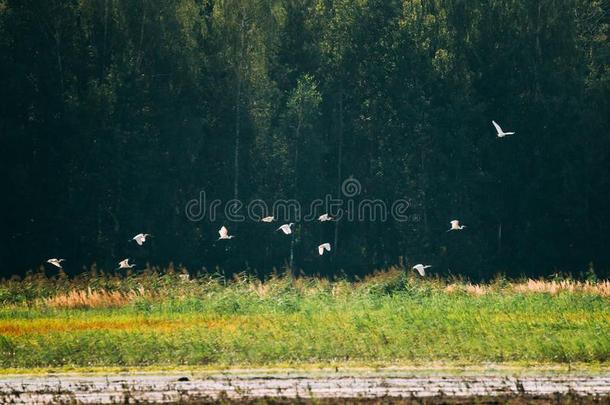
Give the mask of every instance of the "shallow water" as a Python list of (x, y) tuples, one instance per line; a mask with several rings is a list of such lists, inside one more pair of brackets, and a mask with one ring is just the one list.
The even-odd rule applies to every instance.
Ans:
[(72, 374), (37, 376), (16, 375), (0, 377), (0, 403), (133, 403), (137, 402), (160, 403), (185, 402), (222, 399), (245, 400), (260, 398), (304, 399), (308, 398), (329, 399), (419, 398), (423, 399), (444, 398), (466, 399), (470, 397), (530, 397), (569, 395), (573, 397), (598, 396), (610, 401), (610, 373), (598, 373), (594, 375), (554, 374), (526, 374), (517, 376), (493, 374), (478, 375), (471, 373), (458, 375), (453, 373), (431, 372), (412, 373), (406, 372), (307, 373), (269, 373), (241, 372), (237, 373), (198, 373), (145, 374), (79, 375)]

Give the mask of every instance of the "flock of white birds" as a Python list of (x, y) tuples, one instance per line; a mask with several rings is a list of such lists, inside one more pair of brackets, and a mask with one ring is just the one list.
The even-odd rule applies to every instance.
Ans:
[[(224, 225), (218, 230), (219, 236), (218, 240), (229, 240), (235, 237), (235, 235), (230, 235), (228, 230)], [(460, 224), (459, 220), (455, 219), (450, 221), (450, 227), (447, 232), (464, 230), (467, 226)], [(141, 247), (151, 235), (146, 233), (140, 233), (131, 238)], [(505, 132), (497, 122), (491, 121), (496, 130), (498, 139), (506, 136), (515, 134), (515, 132)], [(281, 231), (286, 235), (293, 234), (292, 227), (296, 224), (292, 223), (286, 223), (277, 228), (276, 231)], [(420, 264), (413, 265), (412, 270), (417, 271), (420, 276), (424, 277), (426, 269), (433, 266)], [(318, 252), (321, 257), (326, 252), (331, 252), (331, 245), (328, 241), (318, 246)], [(131, 269), (136, 265), (129, 262), (129, 257), (118, 263), (118, 269)], [(52, 258), (47, 260), (48, 263), (61, 269), (65, 259)], [(328, 213), (318, 216), (318, 221), (323, 222), (334, 220)], [(266, 216), (259, 221), (269, 223), (275, 222), (275, 216)]]

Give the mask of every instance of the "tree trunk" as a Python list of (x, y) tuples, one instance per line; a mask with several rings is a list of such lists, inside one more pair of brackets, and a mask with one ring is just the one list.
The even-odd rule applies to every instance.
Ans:
[[(294, 169), (294, 190), (293, 197), (298, 200), (299, 195), (298, 194), (299, 188), (298, 184), (299, 176), (299, 151), (300, 135), (300, 131), (302, 124), (302, 114), (303, 116), (302, 106), (303, 100), (300, 100), (299, 110), (297, 118), (297, 124), (295, 130), (295, 146)], [(290, 254), (290, 260), (289, 264), (291, 276), (294, 277), (296, 276), (295, 272), (294, 263), (294, 255), (295, 239), (296, 229), (291, 235)]]
[(502, 246), (502, 223), (500, 222), (498, 226), (498, 237), (497, 235), (498, 241), (498, 255), (500, 255)]
[(140, 31), (139, 47), (137, 60), (136, 67), (139, 70), (143, 57), (143, 47), (144, 31), (144, 27), (146, 19), (146, 4), (145, 0), (143, 0), (142, 3), (142, 17)]
[(104, 26), (103, 43), (102, 52), (101, 65), (101, 69), (102, 75), (103, 75), (106, 64), (107, 41), (107, 36), (108, 14), (108, 0), (104, 0)]
[(60, 82), (60, 86), (62, 98), (63, 98), (64, 88), (63, 71), (63, 67), (61, 53), (61, 38), (58, 27), (56, 25), (55, 29), (54, 40), (55, 38), (56, 51), (57, 63)]
[(425, 167), (425, 162), (424, 153), (422, 150), (421, 155), (421, 165), (423, 181), (422, 182), (423, 197), (422, 200), (423, 210), (424, 232), (427, 241), (429, 234), (428, 218), (427, 199), (427, 192), (426, 194), (427, 186), (427, 175)]
[[(342, 172), (342, 165), (343, 143), (344, 130), (343, 125), (343, 87), (341, 86), (339, 93), (339, 135), (338, 156), (337, 167), (338, 189), (337, 196), (341, 199)], [(338, 245), (339, 235), (339, 221), (335, 221), (334, 236), (334, 240), (333, 249), (337, 249)]]
[(535, 47), (536, 55), (536, 60), (534, 64), (534, 78), (535, 82), (534, 87), (534, 100), (539, 101), (541, 94), (538, 66), (542, 64), (542, 51), (540, 42), (541, 24), (541, 11), (542, 5), (540, 0), (539, 0), (538, 5), (537, 13), (536, 30)]
[(234, 189), (233, 196), (237, 201), (239, 194), (239, 159), (240, 137), (240, 109), (241, 87), (241, 79), (238, 73), (237, 86), (236, 96), (235, 119), (235, 133), (234, 156)]
[(240, 30), (240, 44), (239, 59), (237, 62), (237, 85), (235, 107), (235, 135), (234, 158), (234, 190), (233, 197), (237, 200), (239, 196), (239, 160), (240, 138), (240, 126), (241, 104), (241, 95), (242, 77), (241, 66), (244, 55), (245, 27), (245, 15), (242, 15), (242, 18)]

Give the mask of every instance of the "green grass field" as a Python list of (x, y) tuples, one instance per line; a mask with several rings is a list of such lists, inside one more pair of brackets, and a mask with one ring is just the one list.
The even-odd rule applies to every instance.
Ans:
[(475, 365), (489, 362), (531, 364), (584, 363), (605, 366), (610, 359), (610, 287), (608, 282), (497, 281), (486, 285), (473, 285), (459, 281), (414, 278), (394, 269), (356, 282), (303, 278), (274, 277), (264, 282), (243, 276), (230, 281), (208, 276), (185, 281), (172, 272), (160, 274), (155, 272), (121, 278), (88, 273), (75, 279), (54, 278), (32, 275), (22, 280), (11, 280), (0, 282), (0, 368), (6, 370), (44, 368), (59, 369), (109, 367), (261, 367), (347, 364), (369, 366), (445, 364)]

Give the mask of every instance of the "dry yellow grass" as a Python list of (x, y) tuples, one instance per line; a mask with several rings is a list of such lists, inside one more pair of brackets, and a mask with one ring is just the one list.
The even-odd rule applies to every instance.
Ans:
[(488, 287), (477, 284), (466, 284), (465, 288), (467, 292), (473, 295), (482, 295), (486, 294), (489, 290), (489, 288)]
[[(448, 293), (461, 293), (476, 296), (481, 296), (491, 293), (525, 294), (533, 293), (558, 294), (563, 292), (572, 293), (579, 293), (610, 297), (610, 280), (596, 282), (568, 280), (539, 280), (529, 279), (517, 282), (498, 281), (487, 284), (476, 284), (458, 280), (451, 282), (438, 278), (422, 278), (409, 272), (405, 277), (404, 269), (393, 267), (386, 271), (377, 272), (357, 282), (342, 280), (333, 281), (324, 279), (272, 277), (264, 281), (237, 274), (230, 286), (235, 291), (247, 292), (261, 299), (278, 296), (289, 290), (306, 296), (313, 296), (325, 292), (335, 298), (348, 295), (360, 291), (384, 292), (400, 289), (405, 281), (412, 286), (418, 286)], [(105, 308), (126, 306), (139, 299), (158, 300), (167, 294), (167, 290), (155, 290), (139, 286), (124, 292), (99, 288), (75, 288), (66, 293), (57, 294), (48, 298), (41, 298), (36, 301), (46, 307), (66, 309), (87, 308)], [(200, 280), (187, 280), (181, 277), (175, 283), (181, 287), (172, 291), (172, 297), (196, 296), (214, 290), (214, 286), (209, 286)]]
[(554, 295), (563, 292), (579, 292), (603, 296), (604, 297), (610, 296), (610, 281), (602, 281), (595, 283), (587, 281), (583, 282), (570, 280), (558, 281), (535, 280), (529, 279), (524, 283), (514, 284), (513, 287), (514, 291), (524, 293), (548, 293)]
[(269, 290), (268, 285), (258, 280), (250, 284), (249, 288), (260, 298), (265, 298), (268, 294)]
[(557, 281), (539, 280), (528, 279), (526, 282), (511, 283), (507, 287), (496, 288), (486, 285), (468, 283), (464, 284), (458, 283), (451, 283), (444, 287), (444, 291), (448, 293), (453, 293), (460, 292), (478, 296), (486, 294), (490, 292), (506, 292), (529, 293), (547, 293), (553, 295), (564, 292), (577, 293), (583, 293), (608, 297), (610, 296), (610, 281), (602, 281), (594, 283), (587, 281), (583, 282), (570, 280)]
[(46, 306), (54, 308), (70, 309), (83, 308), (98, 308), (119, 307), (129, 304), (139, 298), (152, 298), (152, 294), (147, 292), (142, 288), (125, 292), (101, 290), (93, 290), (87, 287), (87, 290), (73, 290), (65, 294), (61, 294), (50, 298), (44, 299), (43, 302)]
[(487, 286), (482, 285), (478, 284), (470, 284), (472, 283), (460, 284), (453, 283), (448, 285), (444, 288), (445, 293), (450, 293), (461, 292), (466, 293), (472, 295), (480, 296), (486, 294), (492, 290)]

